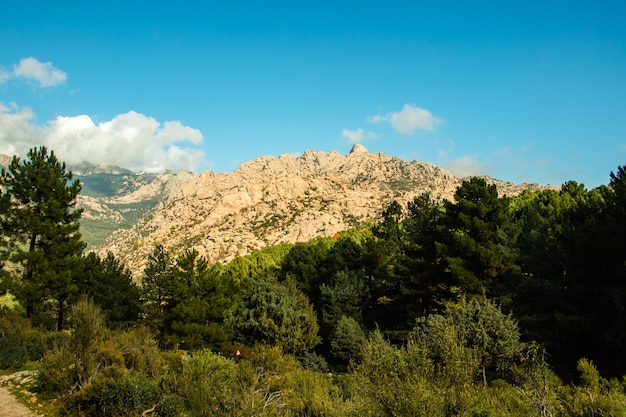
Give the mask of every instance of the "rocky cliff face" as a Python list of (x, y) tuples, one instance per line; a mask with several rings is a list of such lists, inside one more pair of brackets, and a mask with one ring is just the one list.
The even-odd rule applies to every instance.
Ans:
[[(278, 157), (262, 157), (242, 165), (231, 174), (207, 172), (198, 175), (169, 173), (156, 177), (131, 193), (118, 197), (128, 203), (145, 198), (159, 198), (154, 208), (132, 228), (114, 232), (99, 250), (102, 254), (109, 250), (120, 258), (136, 273), (141, 273), (148, 255), (152, 252), (155, 244), (161, 244), (175, 254), (189, 248), (195, 248), (211, 262), (226, 261), (269, 245), (305, 241), (322, 236), (331, 236), (362, 222), (377, 220), (383, 209), (394, 199), (403, 204), (424, 192), (429, 192), (435, 197), (451, 199), (461, 180), (445, 170), (419, 161), (408, 162), (380, 153), (370, 153), (361, 145), (356, 145), (348, 155), (342, 155), (334, 151), (322, 152), (306, 151), (300, 158), (285, 154)], [(527, 188), (539, 188), (539, 185), (517, 185), (489, 179), (505, 194), (514, 195)]]

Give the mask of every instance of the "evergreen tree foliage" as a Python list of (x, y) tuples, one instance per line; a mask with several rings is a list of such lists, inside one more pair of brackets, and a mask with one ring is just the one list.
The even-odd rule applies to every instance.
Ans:
[(561, 374), (574, 373), (577, 360), (581, 357), (591, 357), (605, 375), (620, 375), (626, 368), (626, 362), (622, 358), (626, 347), (625, 304), (626, 289), (624, 284), (626, 276), (624, 248), (626, 231), (623, 196), (624, 171), (621, 167), (616, 173), (611, 173), (610, 185), (588, 190), (582, 185), (571, 181), (564, 184), (559, 191), (549, 190), (525, 194), (516, 199), (514, 208), (522, 231), (518, 242), (522, 272), (518, 285), (512, 290), (516, 294), (512, 306), (527, 337), (542, 343), (551, 355), (551, 362)]
[(230, 338), (230, 333), (224, 325), (224, 317), (232, 302), (232, 292), (229, 286), (225, 284), (218, 270), (208, 268), (208, 262), (194, 250), (188, 250), (175, 259), (161, 245), (157, 245), (150, 257), (144, 273), (142, 290), (146, 323), (157, 332), (160, 344), (164, 346), (178, 346), (182, 344), (189, 348), (209, 347), (220, 350)]
[(21, 298), (25, 302), (28, 317), (32, 322), (37, 311), (45, 301), (51, 300), (55, 303), (58, 330), (63, 329), (65, 312), (78, 293), (78, 288), (73, 281), (73, 272), (80, 262), (80, 256), (85, 246), (81, 239), (78, 222), (83, 209), (76, 208), (76, 201), (82, 187), (78, 180), (72, 181), (72, 173), (66, 169), (65, 164), (59, 161), (53, 152), (49, 153), (45, 146), (29, 150), (26, 160), (14, 157), (8, 167), (2, 170), (0, 177), (0, 185), (4, 190), (2, 219), (3, 233), (14, 243), (10, 260), (20, 265), (23, 271), (22, 278)]
[(169, 252), (164, 249), (163, 245), (157, 244), (149, 257), (142, 278), (142, 283), (141, 288), (145, 322), (152, 330), (156, 332), (157, 338), (162, 345), (165, 341), (165, 334), (166, 318), (168, 307), (172, 303), (171, 284), (174, 278), (174, 271), (173, 260)]
[(334, 328), (342, 316), (349, 317), (360, 323), (363, 323), (363, 307), (365, 303), (367, 293), (364, 279), (361, 273), (353, 271), (340, 271), (334, 275), (329, 285), (323, 284), (320, 289), (321, 295), (321, 325), (323, 329), (328, 330)]
[(3, 268), (5, 264), (8, 260), (11, 253), (10, 247), (14, 242), (9, 239), (10, 225), (7, 221), (7, 214), (11, 205), (10, 195), (4, 191), (3, 187), (0, 187), (0, 268)]
[(461, 346), (469, 349), (477, 360), (482, 372), (483, 384), (487, 386), (487, 373), (497, 374), (512, 367), (521, 357), (523, 346), (520, 340), (520, 333), (516, 322), (510, 314), (506, 315), (491, 301), (485, 298), (471, 298), (469, 302), (464, 296), (459, 302), (446, 304), (446, 310), (441, 314), (430, 315), (419, 319), (413, 331), (412, 337), (427, 348), (431, 356), (436, 363), (441, 363), (454, 356), (453, 352)]
[(405, 215), (402, 207), (395, 199), (383, 210), (381, 222), (374, 229), (374, 234), (378, 237), (388, 241), (394, 242), (399, 246), (400, 246), (404, 236), (404, 231), (402, 227), (402, 221)]
[(237, 257), (226, 264), (215, 264), (210, 267), (213, 273), (221, 275), (226, 280), (241, 288), (248, 288), (257, 277), (270, 273), (275, 273), (279, 270), (284, 258), (288, 255), (293, 245), (291, 244), (282, 244), (275, 246), (270, 246), (254, 252), (248, 255)]
[(235, 331), (236, 339), (245, 344), (253, 345), (258, 343), (279, 346), (287, 353), (302, 354), (310, 350), (319, 343), (318, 328), (316, 313), (306, 296), (290, 281), (283, 283), (278, 282), (275, 277), (268, 276), (259, 280), (248, 290), (242, 293), (237, 307), (228, 321)]
[(363, 268), (367, 290), (366, 305), (363, 310), (365, 326), (372, 329), (378, 326), (385, 328), (393, 328), (399, 317), (398, 312), (398, 304), (394, 302), (399, 294), (400, 281), (392, 274), (399, 255), (399, 247), (396, 241), (388, 240), (383, 237), (375, 236), (378, 232), (363, 242)]
[(518, 233), (509, 216), (509, 198), (499, 198), (495, 185), (488, 185), (483, 178), (475, 177), (464, 181), (455, 193), (455, 202), (444, 202), (445, 213), (440, 221), (441, 241), (436, 243), (437, 251), (454, 281), (466, 293), (481, 294), (495, 287), (505, 275), (517, 272), (518, 268), (515, 262), (514, 243)]
[(330, 345), (330, 349), (331, 355), (343, 365), (347, 365), (351, 362), (358, 363), (361, 358), (362, 348), (366, 340), (365, 334), (358, 321), (351, 317), (342, 316), (338, 321), (331, 336)]
[(221, 276), (213, 273), (209, 270), (207, 261), (194, 250), (188, 250), (177, 258), (171, 288), (172, 295), (167, 307), (166, 326), (166, 340), (173, 345), (183, 344), (189, 348), (209, 347), (219, 351), (231, 337), (230, 333), (224, 325), (225, 314), (232, 304), (232, 295), (222, 281)]
[(292, 279), (300, 290), (309, 297), (312, 303), (316, 304), (319, 297), (319, 286), (326, 281), (327, 275), (325, 265), (328, 253), (333, 244), (332, 239), (322, 238), (304, 243), (296, 243), (289, 251), (283, 259), (280, 267), (281, 273), (280, 275), (281, 279)]
[(77, 274), (77, 283), (80, 292), (90, 299), (100, 308), (106, 319), (109, 327), (122, 327), (134, 323), (138, 320), (141, 309), (140, 290), (133, 281), (131, 272), (109, 251), (103, 260), (96, 253), (91, 252), (82, 258), (82, 265)]
[(325, 257), (323, 269), (324, 268), (326, 277), (330, 277), (334, 274), (340, 271), (358, 271), (362, 269), (363, 261), (363, 252), (361, 246), (357, 241), (350, 237), (339, 237), (333, 245), (329, 249)]
[(392, 273), (399, 282), (399, 291), (397, 296), (399, 325), (405, 328), (411, 328), (416, 318), (436, 311), (440, 308), (441, 304), (452, 297), (450, 280), (446, 280), (447, 276), (442, 271), (440, 259), (437, 252), (435, 243), (439, 238), (439, 232), (438, 228), (442, 215), (441, 203), (433, 199), (430, 194), (426, 193), (415, 198), (407, 204), (406, 216), (403, 222), (403, 228), (405, 235), (401, 252)]

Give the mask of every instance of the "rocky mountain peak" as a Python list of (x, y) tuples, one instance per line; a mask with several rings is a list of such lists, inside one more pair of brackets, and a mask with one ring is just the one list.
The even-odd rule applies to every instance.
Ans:
[(357, 144), (354, 144), (350, 152), (350, 154), (361, 154), (368, 153), (368, 150), (361, 144), (359, 143), (355, 143)]
[[(283, 154), (277, 157), (264, 156), (243, 164), (232, 173), (216, 173), (208, 171), (200, 174), (172, 175), (168, 178), (157, 177), (142, 187), (152, 199), (160, 192), (167, 192), (147, 215), (130, 228), (113, 233), (105, 245), (98, 250), (103, 253), (110, 251), (123, 260), (136, 275), (140, 274), (147, 258), (157, 243), (176, 254), (193, 247), (211, 262), (222, 262), (270, 245), (305, 241), (322, 236), (330, 236), (364, 222), (376, 221), (385, 207), (394, 199), (403, 205), (425, 191), (437, 198), (451, 199), (461, 180), (449, 172), (435, 166), (417, 161), (408, 162), (382, 153), (369, 153), (363, 145), (355, 144), (349, 154), (308, 150), (301, 155)], [(490, 180), (498, 186), (505, 185), (507, 195), (512, 195), (532, 186), (521, 186)]]

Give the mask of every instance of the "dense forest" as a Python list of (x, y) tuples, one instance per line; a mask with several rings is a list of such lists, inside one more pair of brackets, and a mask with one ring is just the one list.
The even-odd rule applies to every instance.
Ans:
[(0, 368), (10, 372), (24, 368), (38, 371), (31, 388), (46, 405), (48, 415), (93, 416), (546, 416), (626, 416), (626, 167), (610, 173), (608, 184), (590, 190), (572, 180), (558, 189), (525, 192), (515, 197), (499, 196), (496, 188), (478, 176), (462, 182), (453, 201), (440, 201), (425, 193), (404, 207), (395, 202), (381, 209), (381, 221), (308, 242), (270, 247), (224, 264), (210, 264), (193, 249), (173, 254), (157, 244), (138, 283), (113, 254), (102, 257), (86, 251), (80, 232), (81, 209), (75, 204), (82, 185), (53, 153), (42, 147), (31, 150), (25, 160), (15, 157), (0, 176)]

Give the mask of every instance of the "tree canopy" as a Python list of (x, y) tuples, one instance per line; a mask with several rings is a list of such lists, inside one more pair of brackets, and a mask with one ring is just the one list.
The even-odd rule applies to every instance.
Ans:
[(57, 317), (57, 328), (62, 330), (64, 323), (64, 313), (77, 294), (79, 288), (73, 284), (72, 272), (79, 263), (79, 258), (85, 246), (81, 239), (78, 222), (83, 210), (76, 206), (81, 187), (80, 180), (74, 180), (71, 171), (67, 170), (65, 163), (59, 161), (53, 152), (49, 152), (45, 146), (29, 150), (26, 160), (14, 156), (8, 167), (0, 172), (0, 186), (4, 189), (2, 231), (14, 244), (9, 259), (22, 267), (20, 295), (26, 306), (28, 316), (31, 321), (35, 318), (36, 310), (46, 300), (52, 300), (56, 305)]

